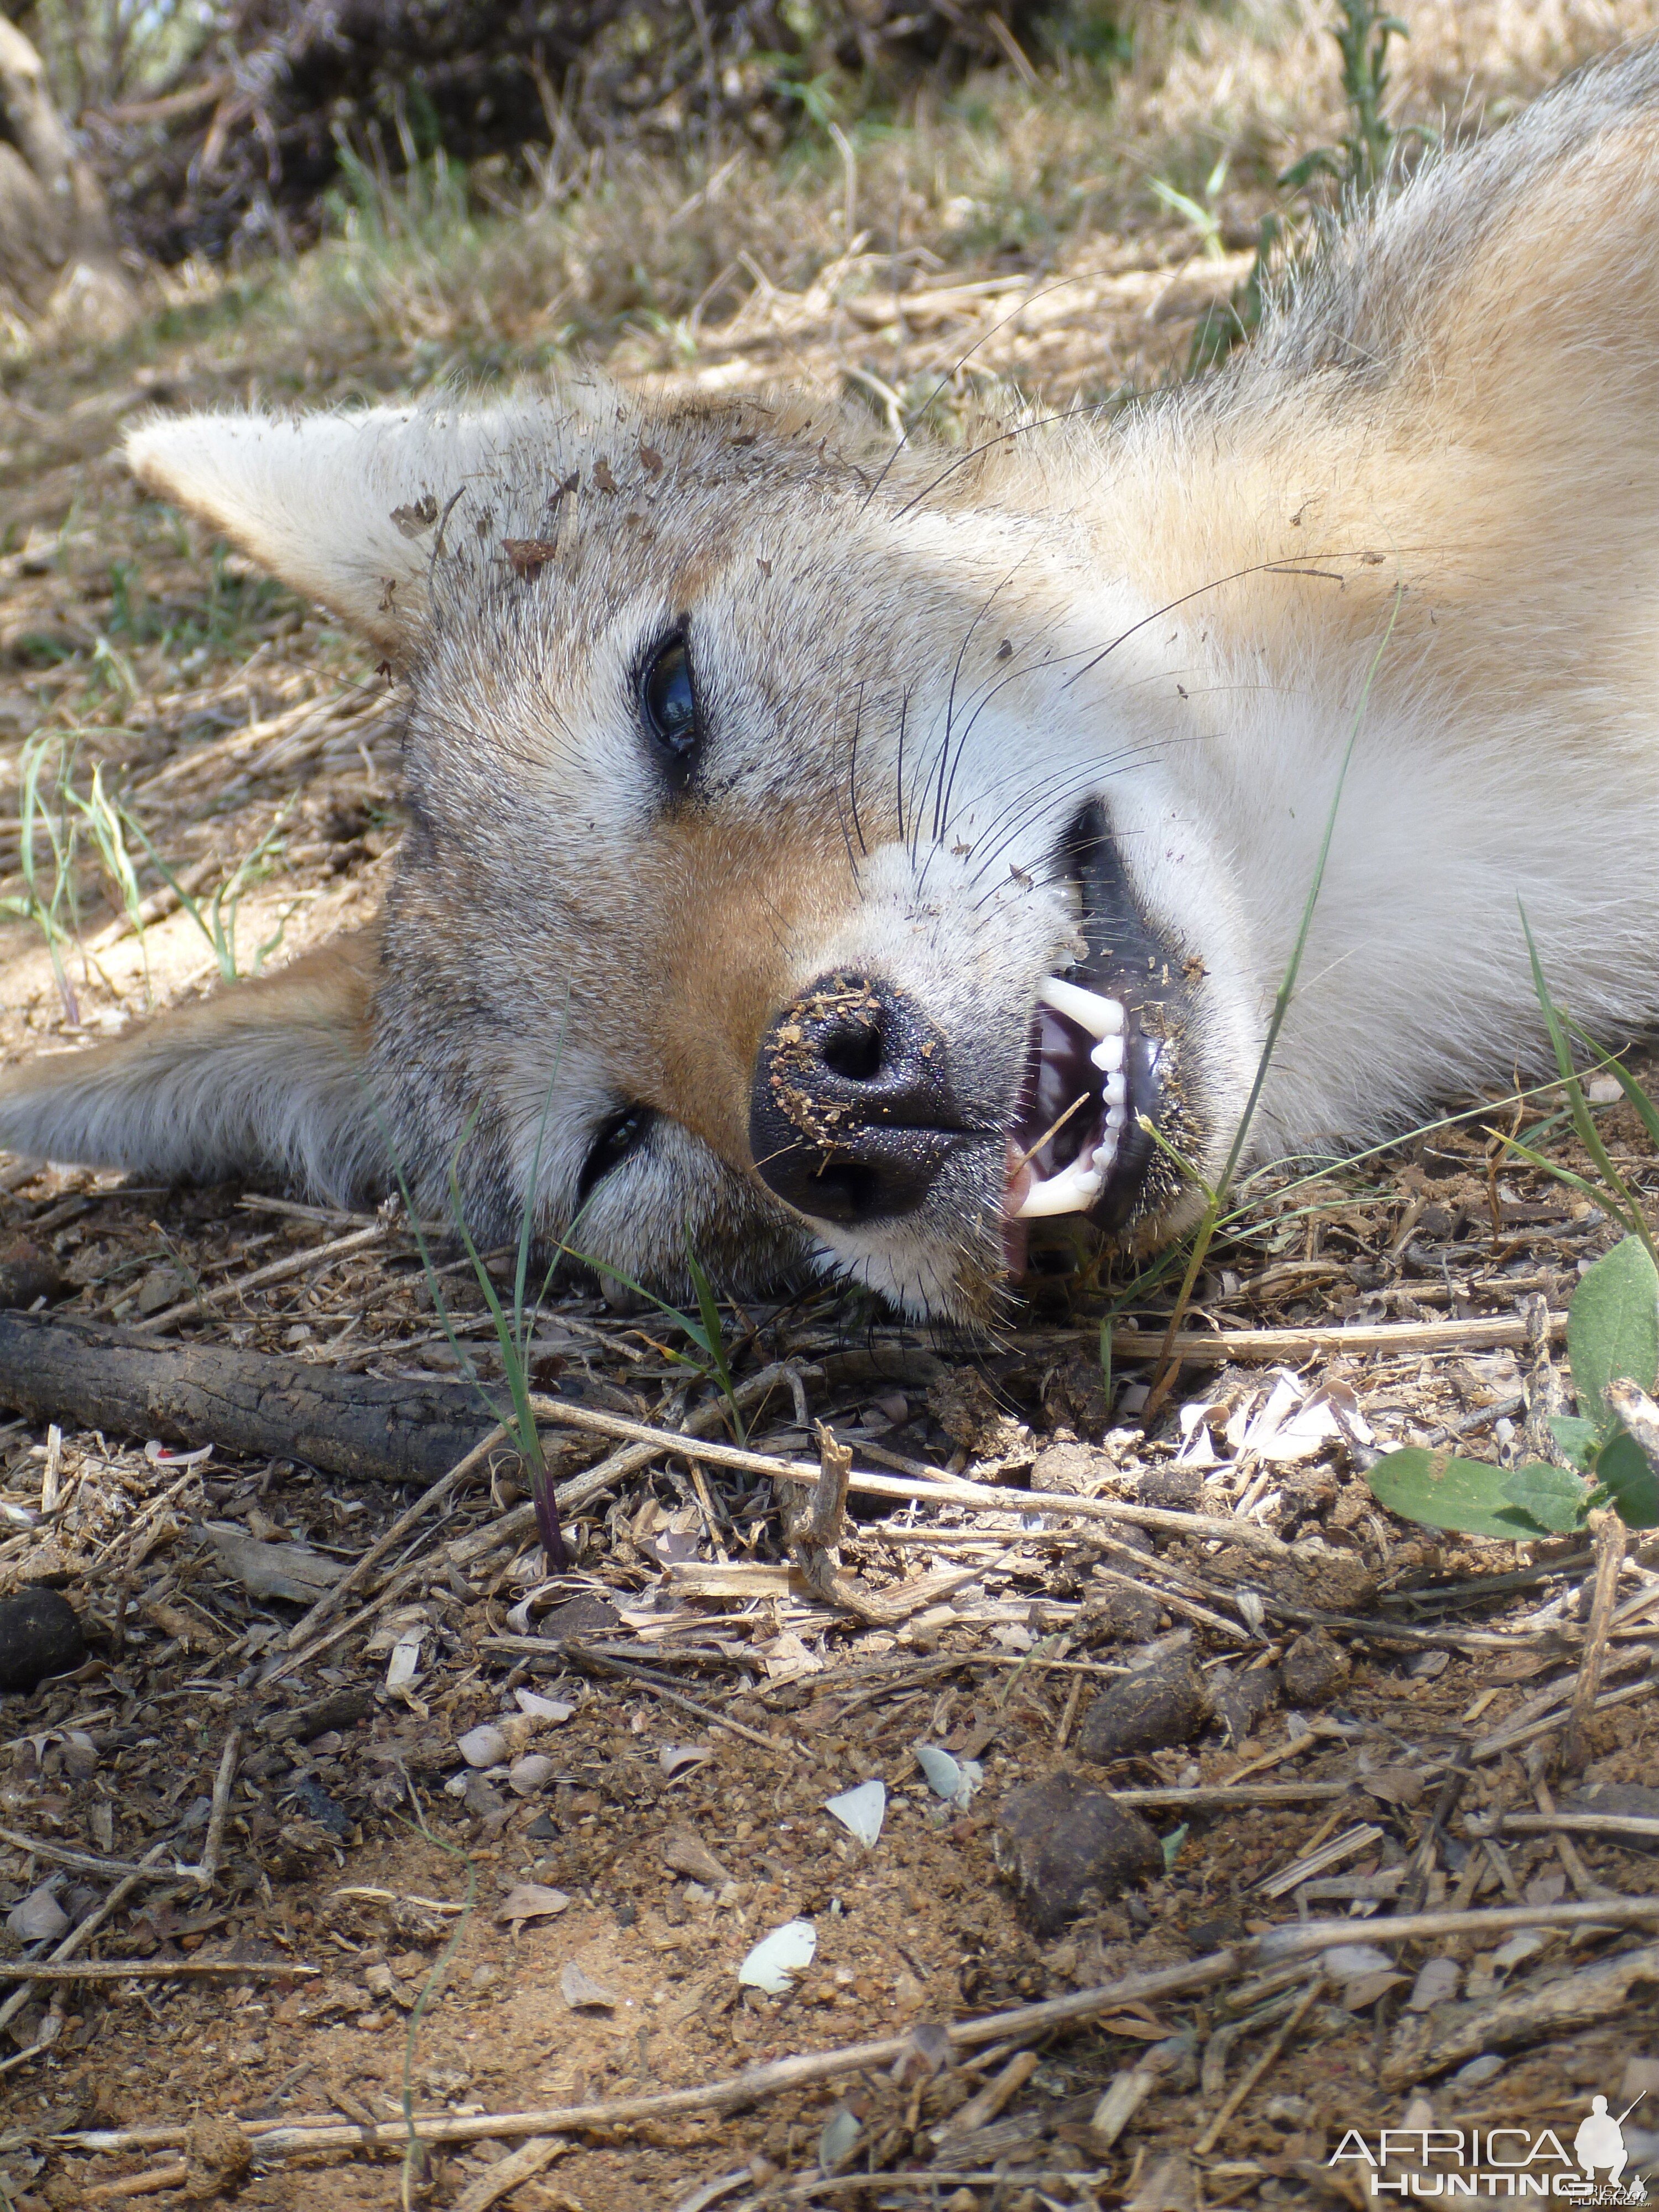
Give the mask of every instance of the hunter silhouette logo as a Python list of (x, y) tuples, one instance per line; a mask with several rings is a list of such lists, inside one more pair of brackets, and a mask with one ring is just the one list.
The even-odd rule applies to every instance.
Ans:
[(1619, 2188), (1630, 2155), (1623, 2140), (1622, 2124), (1640, 2100), (1639, 2095), (1616, 2119), (1608, 2112), (1606, 2095), (1597, 2094), (1592, 2098), (1591, 2109), (1580, 2125), (1574, 2138), (1573, 2152), (1587, 2179), (1594, 2183), (1598, 2170), (1606, 2169), (1606, 2179), (1588, 2201), (1594, 2203), (1644, 2203), (1647, 2193), (1638, 2174), (1624, 2191)]
[(1596, 2094), (1573, 2137), (1571, 2154), (1555, 2130), (1500, 2126), (1489, 2129), (1389, 2129), (1371, 2138), (1352, 2128), (1346, 2133), (1327, 2164), (1357, 2161), (1365, 2168), (1364, 2193), (1374, 2200), (1386, 2193), (1401, 2197), (1510, 2197), (1569, 2199), (1578, 2206), (1645, 2205), (1650, 2196), (1640, 2173), (1625, 2179), (1631, 2155), (1621, 2129), (1640, 2097), (1616, 2118), (1608, 2112), (1606, 2095)]

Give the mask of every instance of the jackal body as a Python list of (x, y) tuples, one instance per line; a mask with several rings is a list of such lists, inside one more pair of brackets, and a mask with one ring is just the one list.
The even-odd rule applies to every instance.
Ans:
[(409, 824), (382, 918), (359, 936), (90, 1052), (38, 1060), (0, 1091), (0, 1145), (176, 1176), (270, 1175), (337, 1197), (387, 1185), (393, 1157), (423, 1203), (442, 1206), (452, 1158), (479, 1227), (509, 1236), (529, 1205), (542, 1232), (639, 1281), (677, 1287), (689, 1245), (733, 1287), (833, 1267), (919, 1310), (982, 1318), (1038, 1219), (1074, 1220), (1144, 1244), (1174, 1233), (1194, 1203), (1170, 1151), (1213, 1175), (1243, 1112), (1328, 830), (1330, 848), (1297, 985), (1252, 1126), (1255, 1152), (1376, 1134), (1536, 1051), (1540, 1029), (1519, 902), (1558, 998), (1603, 1034), (1648, 1022), (1659, 1005), (1659, 50), (1643, 47), (1589, 72), (1348, 224), (1243, 359), (1214, 378), (1118, 414), (1005, 425), (961, 452), (889, 447), (843, 416), (784, 398), (652, 404), (580, 380), (485, 405), (154, 421), (130, 441), (137, 472), (357, 626), (406, 681)]

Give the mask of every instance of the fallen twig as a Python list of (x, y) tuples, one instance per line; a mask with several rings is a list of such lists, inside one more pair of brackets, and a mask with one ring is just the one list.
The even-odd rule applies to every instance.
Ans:
[[(416, 2117), (415, 2133), (423, 2142), (499, 2140), (647, 2124), (680, 2114), (737, 2106), (847, 2073), (890, 2066), (912, 2046), (906, 2035), (769, 2061), (722, 2081), (640, 2097), (517, 2112)], [(1352, 1940), (1356, 1924), (1351, 1918), (1291, 1924), (1170, 1969), (1124, 1978), (1060, 1997), (950, 2025), (945, 2032), (957, 2049), (1022, 2042), (1121, 2007), (1213, 1986), (1250, 1972)], [(1367, 1940), (1413, 1941), (1447, 1935), (1496, 1933), (1513, 1927), (1589, 1924), (1609, 1927), (1659, 1919), (1659, 1896), (1595, 1903), (1439, 1912), (1364, 1922)], [(244, 2123), (262, 2162), (329, 2148), (403, 2149), (409, 2137), (401, 2119), (374, 2125)], [(63, 2148), (106, 2154), (181, 2144), (187, 2130), (183, 2126), (64, 2132), (52, 2138)], [(300, 1974), (319, 1970), (277, 1966), (269, 1972)]]
[[(468, 2142), (647, 2124), (678, 2114), (733, 2107), (864, 2068), (887, 2068), (912, 2048), (907, 2034), (768, 2062), (724, 2080), (649, 2095), (531, 2112), (495, 2114), (416, 2116), (415, 2132), (422, 2142)], [(1237, 1974), (1249, 1946), (1220, 1951), (1173, 1968), (1126, 1978), (1064, 1996), (951, 2025), (945, 2030), (953, 2045), (963, 2049), (1035, 2036), (1117, 2007), (1207, 1987)], [(327, 2148), (404, 2148), (409, 2137), (402, 2118), (376, 2125), (247, 2124), (260, 2162)], [(60, 2148), (107, 2154), (183, 2144), (187, 2130), (183, 2127), (65, 2132), (52, 2138)]]
[[(909, 1501), (955, 1504), (1000, 1512), (1121, 1522), (1199, 1539), (1220, 1538), (1279, 1559), (1291, 1556), (1291, 1547), (1252, 1522), (1044, 1492), (1003, 1489), (943, 1475), (933, 1483), (853, 1471), (848, 1479), (849, 1491)], [(537, 1420), (629, 1439), (656, 1452), (687, 1452), (689, 1435), (652, 1426), (598, 1409), (538, 1396), (531, 1399), (531, 1409)], [(796, 1485), (817, 1485), (820, 1470), (811, 1464), (709, 1442), (698, 1443), (696, 1456), (706, 1462)]]
[(297, 1461), (348, 1479), (430, 1483), (457, 1464), (492, 1423), (472, 1384), (343, 1376), (323, 1365), (203, 1343), (154, 1346), (126, 1332), (86, 1322), (5, 1311), (0, 1314), (0, 1404), (42, 1420), (68, 1418), (104, 1433), (195, 1445), (209, 1440), (226, 1453)]
[[(1442, 1350), (1519, 1347), (1526, 1342), (1526, 1325), (1522, 1316), (1499, 1316), (1455, 1321), (1245, 1330), (1178, 1331), (1169, 1343), (1170, 1357), (1177, 1364), (1217, 1365), (1234, 1362), (1291, 1362), (1334, 1351), (1357, 1354), (1419, 1353)], [(1164, 1331), (1119, 1325), (1111, 1333), (1115, 1364), (1156, 1359), (1167, 1343)], [(1565, 1337), (1567, 1315), (1563, 1311), (1548, 1315), (1550, 1338)]]
[(271, 1263), (252, 1273), (201, 1291), (131, 1326), (131, 1335), (147, 1339), (165, 1334), (178, 1322), (229, 1303), (247, 1291), (264, 1288), (312, 1272), (386, 1240), (387, 1225), (378, 1221), (374, 1225)]
[(1112, 1790), (1114, 1802), (1129, 1808), (1192, 1808), (1287, 1804), (1319, 1802), (1344, 1796), (1358, 1790), (1358, 1782), (1334, 1781), (1311, 1781), (1297, 1784), (1256, 1784), (1154, 1787)]
[(773, 1739), (651, 1679), (642, 1672), (611, 1660), (601, 1658), (589, 1648), (570, 1639), (556, 1644), (544, 1638), (480, 1638), (480, 1649), (506, 1646), (556, 1650), (574, 1665), (587, 1667), (599, 1674), (632, 1684), (656, 1698), (770, 1753), (788, 1747), (787, 1739)]
[(1471, 1834), (1498, 1838), (1506, 1833), (1522, 1835), (1564, 1832), (1632, 1837), (1659, 1844), (1659, 1819), (1613, 1812), (1553, 1810), (1547, 1813), (1521, 1814), (1500, 1812), (1486, 1818), (1466, 1814), (1464, 1821)]
[(240, 1744), (240, 1730), (233, 1727), (227, 1736), (216, 1775), (202, 1858), (197, 1865), (181, 1869), (204, 1890), (210, 1888), (216, 1876)]
[[(167, 1848), (166, 1841), (154, 1845), (141, 1865), (131, 1869), (88, 1914), (65, 1934), (47, 1962), (56, 1966), (73, 1958), (143, 1881), (150, 1863), (160, 1859)], [(0, 2027), (5, 2027), (30, 2000), (38, 1976), (32, 1976), (17, 1986), (0, 2005)], [(5, 2063), (8, 2067), (31, 2054), (24, 2050)]]
[[(1611, 1928), (1659, 1919), (1659, 1894), (1546, 1905), (1518, 1905), (1464, 1911), (1441, 1911), (1366, 1919), (1362, 1924), (1367, 1942), (1411, 1942), (1465, 1935), (1498, 1934), (1510, 1928), (1595, 1926)], [(1313, 1920), (1276, 1929), (1255, 1940), (1254, 1964), (1262, 1966), (1277, 1963), (1353, 1941), (1358, 1924), (1353, 1919)]]
[(1306, 2016), (1323, 1984), (1323, 1975), (1316, 1972), (1303, 1992), (1291, 2012), (1208, 2123), (1193, 2147), (1194, 2155), (1204, 2156), (1212, 2148), (1222, 2130), (1260, 2080), (1278, 2060), (1285, 2045)]
[(317, 1978), (322, 1969), (289, 1961), (185, 1959), (82, 1961), (0, 1960), (0, 1981), (114, 1982), (129, 1979), (156, 1981), (179, 1978), (237, 1978), (252, 1981)]
[(1582, 1773), (1589, 1759), (1587, 1726), (1595, 1707), (1607, 1650), (1608, 1635), (1614, 1609), (1619, 1577), (1625, 1553), (1626, 1526), (1620, 1514), (1608, 1509), (1589, 1517), (1595, 1544), (1595, 1570), (1592, 1601), (1584, 1647), (1561, 1749), (1562, 1767), (1570, 1774)]
[(505, 1441), (506, 1430), (499, 1424), (485, 1434), (449, 1471), (416, 1500), (355, 1563), (343, 1580), (326, 1589), (287, 1633), (286, 1643), (290, 1650), (300, 1649), (340, 1607), (346, 1597), (360, 1589), (380, 1561), (391, 1552), (427, 1513), (445, 1501), (495, 1445)]
[(142, 1863), (134, 1863), (100, 1856), (0, 1826), (0, 1842), (52, 1864), (62, 1865), (72, 1870), (97, 1876), (139, 1879), (160, 1882), (175, 1882), (185, 1876), (187, 1871), (175, 1862), (164, 1867), (155, 1863), (160, 1846), (151, 1850)]
[[(1431, 2015), (1407, 2024), (1382, 2065), (1380, 2079), (1384, 2088), (1401, 2088), (1492, 2049), (1532, 2042), (1612, 2019), (1626, 2012), (1635, 1986), (1659, 1982), (1659, 1944), (1619, 1952), (1560, 1978), (1508, 1990), (1490, 2007), (1456, 2007), (1450, 2021), (1438, 2023)], [(1581, 1915), (1608, 1920), (1614, 1899), (1572, 1908)], [(1386, 1923), (1365, 1923), (1367, 1937), (1386, 1932)]]

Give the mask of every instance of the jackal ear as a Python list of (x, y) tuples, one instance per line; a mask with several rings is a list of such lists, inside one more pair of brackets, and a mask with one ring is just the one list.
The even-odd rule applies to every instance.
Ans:
[(378, 930), (371, 928), (335, 942), (273, 976), (234, 986), (197, 1005), (160, 1015), (100, 1048), (40, 1058), (0, 1083), (0, 1148), (27, 1157), (121, 1169), (158, 1179), (210, 1182), (235, 1176), (270, 1176), (333, 1202), (347, 1201), (386, 1181), (386, 1152), (368, 1079), (370, 1004), (378, 953)]
[(429, 565), (453, 497), (485, 470), (514, 426), (506, 409), (465, 412), (413, 406), (289, 416), (240, 411), (152, 417), (128, 434), (126, 459), (145, 487), (198, 514), (294, 588), (323, 603), (395, 659), (405, 655), (427, 609)]

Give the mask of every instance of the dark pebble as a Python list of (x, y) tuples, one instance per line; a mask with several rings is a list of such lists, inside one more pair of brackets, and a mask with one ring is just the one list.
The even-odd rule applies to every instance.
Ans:
[(1143, 1504), (1171, 1510), (1194, 1511), (1203, 1510), (1203, 1476), (1196, 1469), (1161, 1467), (1148, 1469), (1139, 1478), (1138, 1499)]
[(1256, 1720), (1277, 1705), (1281, 1696), (1279, 1674), (1273, 1668), (1224, 1673), (1211, 1678), (1210, 1687), (1215, 1716), (1225, 1726), (1231, 1744), (1239, 1745), (1248, 1738)]
[[(1607, 1784), (1587, 1792), (1579, 1792), (1562, 1802), (1562, 1811), (1617, 1814), (1659, 1820), (1659, 1790), (1632, 1784)], [(1613, 1844), (1624, 1850), (1659, 1856), (1659, 1838), (1611, 1834), (1593, 1840)]]
[(1345, 1650), (1318, 1632), (1299, 1635), (1284, 1653), (1279, 1671), (1283, 1700), (1293, 1707), (1319, 1706), (1330, 1702), (1346, 1688), (1351, 1677), (1351, 1662)]
[(1085, 1643), (1109, 1642), (1143, 1645), (1158, 1635), (1162, 1611), (1156, 1598), (1149, 1591), (1120, 1583), (1090, 1588), (1079, 1625)]
[(374, 1695), (371, 1689), (349, 1687), (337, 1690), (311, 1705), (293, 1710), (266, 1724), (266, 1731), (276, 1740), (308, 1743), (323, 1734), (351, 1727), (374, 1710)]
[(1048, 1444), (1036, 1455), (1030, 1484), (1033, 1490), (1088, 1497), (1096, 1496), (1116, 1474), (1115, 1463), (1108, 1454), (1085, 1443)]
[(540, 1616), (536, 1624), (538, 1635), (547, 1639), (583, 1638), (609, 1634), (622, 1627), (620, 1614), (608, 1601), (586, 1592)]
[(1079, 1756), (1103, 1763), (1127, 1756), (1188, 1742), (1205, 1724), (1212, 1711), (1208, 1693), (1193, 1663), (1190, 1650), (1184, 1644), (1144, 1668), (1113, 1681), (1097, 1696), (1088, 1711), (1077, 1746)]
[(349, 1834), (352, 1825), (351, 1819), (313, 1777), (300, 1776), (294, 1782), (289, 1793), (301, 1810), (337, 1837), (343, 1838)]
[(1074, 1772), (1061, 1769), (1004, 1801), (993, 1838), (996, 1863), (1014, 1887), (1021, 1915), (1037, 1936), (1050, 1937), (1084, 1912), (1098, 1909), (1139, 1877), (1162, 1869), (1164, 1854), (1156, 1834), (1135, 1813), (1120, 1808), (1107, 1793)]
[(46, 1678), (73, 1671), (82, 1664), (87, 1655), (79, 1621), (72, 1607), (57, 1590), (36, 1585), (0, 1602), (0, 1692), (33, 1692)]
[(25, 1236), (17, 1235), (0, 1243), (0, 1309), (27, 1311), (42, 1297), (52, 1304), (70, 1295), (75, 1287), (63, 1273), (53, 1256)]

